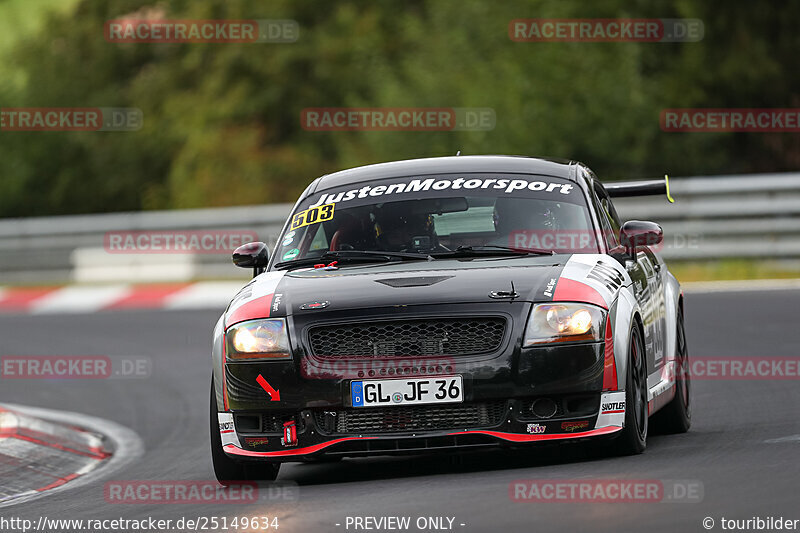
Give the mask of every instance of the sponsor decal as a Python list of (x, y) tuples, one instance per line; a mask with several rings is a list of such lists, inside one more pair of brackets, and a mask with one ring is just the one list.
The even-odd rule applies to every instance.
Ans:
[(323, 205), (318, 205), (297, 213), (293, 216), (291, 224), (291, 230), (295, 230), (302, 227), (323, 222), (330, 220), (334, 217), (334, 213), (335, 203), (327, 203)]
[(232, 420), (228, 421), (219, 423), (219, 429), (221, 433), (232, 433), (234, 430), (234, 424)]
[(620, 413), (624, 413), (625, 409), (625, 400), (620, 402), (609, 402), (601, 404), (601, 413), (603, 414)]
[[(334, 194), (330, 193), (322, 194), (319, 199), (310, 206), (312, 208), (350, 201), (357, 198), (377, 197), (424, 191), (465, 190), (492, 189), (507, 194), (511, 194), (519, 190), (539, 191), (551, 194), (558, 197), (571, 195), (574, 188), (574, 184), (522, 179), (488, 178), (467, 178), (459, 177), (454, 179), (440, 179), (432, 178), (412, 180), (406, 183), (398, 183), (374, 186), (366, 185), (360, 188)], [(292, 230), (305, 224), (295, 226), (293, 219)], [(310, 210), (310, 209), (297, 214), (296, 217)]]
[(245, 437), (244, 440), (247, 446), (255, 447), (269, 444), (268, 443), (268, 438), (262, 437)]
[(276, 293), (273, 298), (272, 307), (272, 313), (274, 314), (278, 309), (282, 299), (282, 293)]
[(532, 434), (541, 434), (545, 433), (546, 429), (546, 426), (539, 424), (527, 424), (527, 433)]
[(311, 302), (302, 304), (300, 307), (301, 310), (313, 310), (324, 309), (330, 305), (330, 301), (319, 301), (317, 302)]
[(597, 263), (587, 275), (587, 278), (596, 280), (602, 284), (611, 292), (615, 292), (622, 286), (624, 279), (618, 270), (607, 264), (602, 261), (598, 261)]
[(573, 432), (584, 429), (588, 428), (590, 422), (586, 421), (579, 421), (575, 422), (563, 422), (561, 425), (561, 429), (568, 432)]
[(553, 290), (555, 286), (557, 279), (555, 278), (551, 278), (549, 282), (547, 284), (544, 291), (544, 295), (550, 297), (554, 296), (553, 295)]
[(298, 442), (297, 435), (296, 425), (294, 421), (289, 421), (284, 423), (283, 428), (283, 436), (280, 442), (285, 446), (297, 446)]
[(291, 244), (294, 240), (294, 239), (296, 232), (294, 231), (290, 231), (285, 235), (283, 240), (282, 242), (282, 246), (287, 246)]
[(295, 248), (288, 251), (282, 256), (282, 260), (285, 261), (289, 261), (294, 259), (299, 255), (300, 251), (299, 249)]

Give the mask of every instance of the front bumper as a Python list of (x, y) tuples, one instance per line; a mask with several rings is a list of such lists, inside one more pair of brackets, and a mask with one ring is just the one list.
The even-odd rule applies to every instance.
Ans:
[[(502, 343), (494, 353), (471, 356), (420, 358), (414, 357), (323, 360), (310, 353), (307, 340), (308, 327), (321, 323), (302, 316), (289, 317), (290, 329), (300, 341), (293, 345), (293, 360), (225, 364), (223, 396), (226, 410), (219, 415), (223, 448), (228, 455), (242, 460), (264, 458), (277, 461), (289, 461), (326, 455), (353, 456), (415, 453), (506, 446), (557, 440), (572, 440), (609, 435), (623, 428), (624, 412), (601, 413), (601, 404), (624, 402), (624, 392), (603, 392), (604, 350), (603, 342), (522, 348), (522, 334), (530, 309), (530, 303), (505, 303), (500, 311), (497, 306), (459, 306), (458, 313), (467, 316), (503, 316), (509, 322)], [(446, 376), (458, 374), (463, 378), (464, 403), (354, 408), (350, 398), (351, 380)], [(280, 391), (280, 401), (273, 402), (257, 382), (258, 376), (266, 377), (272, 387)], [(363, 311), (326, 315), (327, 321), (353, 321), (363, 317)], [(388, 314), (394, 318), (408, 310), (372, 311), (369, 320), (380, 320)], [(414, 316), (437, 316), (438, 309), (414, 308)], [(292, 431), (290, 439), (285, 432), (287, 423)]]

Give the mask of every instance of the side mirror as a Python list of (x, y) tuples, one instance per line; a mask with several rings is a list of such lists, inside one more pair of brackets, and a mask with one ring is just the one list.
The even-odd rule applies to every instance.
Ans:
[(653, 222), (645, 221), (632, 220), (624, 223), (620, 230), (620, 243), (625, 246), (631, 256), (635, 258), (636, 249), (643, 246), (648, 246), (660, 244), (663, 240), (663, 231), (660, 225)]
[(253, 275), (254, 277), (264, 272), (269, 261), (269, 250), (267, 246), (264, 242), (251, 242), (238, 247), (234, 251), (232, 255), (232, 260), (235, 266), (246, 268), (253, 268)]

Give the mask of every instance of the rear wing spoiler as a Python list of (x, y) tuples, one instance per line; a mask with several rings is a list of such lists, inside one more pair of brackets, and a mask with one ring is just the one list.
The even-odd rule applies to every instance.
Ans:
[(655, 180), (631, 182), (619, 182), (603, 184), (610, 197), (629, 197), (665, 194), (670, 203), (674, 203), (674, 199), (671, 197), (669, 188), (668, 175), (665, 175), (663, 180)]

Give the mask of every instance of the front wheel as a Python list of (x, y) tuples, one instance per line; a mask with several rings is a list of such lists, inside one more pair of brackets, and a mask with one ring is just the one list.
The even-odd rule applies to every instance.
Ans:
[(624, 428), (614, 444), (615, 450), (622, 455), (633, 455), (642, 453), (646, 447), (649, 419), (647, 395), (647, 376), (645, 352), (644, 353), (641, 332), (635, 323), (630, 332), (629, 353), (626, 374), (626, 406)]
[(250, 480), (264, 480), (273, 481), (277, 478), (281, 463), (261, 462), (249, 464), (237, 462), (226, 455), (223, 450), (219, 428), (218, 413), (214, 384), (212, 379), (210, 398), (210, 433), (212, 464), (216, 478), (222, 485), (228, 485)]

